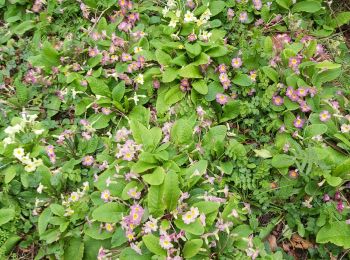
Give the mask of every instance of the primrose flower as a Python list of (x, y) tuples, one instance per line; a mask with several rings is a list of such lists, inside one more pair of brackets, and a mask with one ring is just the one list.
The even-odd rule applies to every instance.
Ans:
[(301, 111), (305, 113), (310, 111), (311, 109), (311, 108), (305, 101), (301, 101), (300, 103), (299, 101)]
[(191, 207), (190, 211), (186, 212), (182, 217), (182, 221), (183, 220), (185, 224), (189, 224), (195, 221), (199, 214), (199, 212), (198, 208), (194, 207)]
[(235, 58), (233, 58), (231, 64), (233, 68), (240, 68), (242, 66), (242, 62), (241, 58), (237, 57)]
[(100, 53), (98, 49), (97, 48), (97, 47), (92, 48), (90, 47), (88, 51), (90, 57), (94, 57), (98, 55)]
[(341, 132), (344, 133), (349, 133), (350, 131), (350, 124), (342, 124), (341, 127)]
[(132, 198), (135, 199), (140, 199), (141, 194), (142, 193), (137, 191), (137, 187), (136, 187), (129, 189), (130, 190), (126, 193)]
[(15, 148), (13, 151), (13, 156), (17, 158), (18, 160), (22, 160), (23, 156), (24, 158), (25, 153), (23, 148)]
[(122, 54), (121, 58), (123, 62), (130, 61), (132, 60), (132, 56), (130, 54), (126, 53), (122, 53)]
[(256, 80), (257, 74), (255, 70), (254, 71), (250, 71), (250, 77), (253, 82), (257, 81)]
[(248, 21), (248, 16), (247, 12), (241, 12), (239, 16), (239, 21), (242, 23), (244, 23)]
[(136, 54), (143, 51), (143, 48), (141, 47), (134, 47), (134, 53)]
[(235, 14), (233, 9), (229, 8), (227, 11), (227, 20), (231, 21), (233, 18)]
[(104, 228), (105, 228), (107, 232), (113, 232), (114, 230), (114, 225), (110, 223), (105, 223)]
[(331, 117), (330, 113), (328, 112), (330, 111), (325, 110), (321, 112), (319, 116), (320, 120), (323, 122), (324, 122), (328, 121)]
[(103, 202), (107, 202), (111, 200), (111, 195), (109, 190), (104, 190), (101, 194), (101, 199), (105, 201)]
[(133, 241), (135, 239), (135, 235), (133, 231), (131, 230), (127, 230), (126, 232), (126, 236), (128, 240), (129, 241)]
[(82, 161), (82, 164), (85, 166), (91, 166), (94, 162), (94, 158), (91, 156), (85, 156)]
[(297, 94), (299, 97), (303, 97), (307, 96), (308, 92), (308, 89), (303, 87), (299, 87), (297, 90)]
[(189, 42), (193, 42), (197, 40), (197, 35), (194, 33), (190, 33), (192, 34), (189, 34), (187, 38)]
[(158, 228), (157, 221), (156, 219), (152, 218), (152, 216), (149, 217), (150, 220), (145, 223), (144, 227), (144, 231), (146, 234), (149, 233), (157, 231)]
[(72, 192), (68, 200), (70, 202), (77, 202), (78, 201), (80, 197), (78, 193), (76, 192)]
[(144, 83), (144, 79), (143, 74), (138, 74), (138, 76), (133, 80), (138, 84), (143, 85)]
[(279, 106), (283, 105), (284, 101), (283, 97), (279, 96), (273, 96), (272, 100), (274, 105)]
[(289, 67), (293, 68), (293, 69), (297, 68), (301, 61), (302, 60), (298, 57), (291, 57), (289, 60)]
[(256, 10), (260, 10), (262, 7), (262, 1), (260, 0), (253, 0), (253, 3)]
[(185, 23), (194, 22), (197, 20), (193, 13), (189, 11), (188, 10), (184, 16), (184, 21)]
[(173, 243), (172, 245), (171, 240), (169, 236), (167, 235), (162, 235), (160, 238), (160, 239), (159, 243), (161, 247), (167, 250), (168, 250), (173, 247)]
[(27, 164), (24, 168), (26, 172), (34, 172), (36, 170), (36, 166), (32, 163), (28, 163), (30, 164)]
[(300, 118), (299, 114), (294, 121), (293, 124), (296, 128), (302, 128), (304, 124), (305, 120)]
[(218, 93), (216, 96), (216, 100), (219, 104), (224, 105), (228, 102), (228, 96), (224, 95), (225, 94)]

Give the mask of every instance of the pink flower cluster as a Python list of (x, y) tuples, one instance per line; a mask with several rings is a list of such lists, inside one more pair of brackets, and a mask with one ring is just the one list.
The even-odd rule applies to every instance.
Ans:
[(144, 213), (144, 209), (139, 205), (137, 204), (135, 204), (130, 207), (130, 210), (131, 208), (129, 215), (122, 218), (121, 225), (124, 230), (125, 230), (125, 234), (128, 239), (130, 242), (134, 240), (135, 240), (135, 233), (133, 232), (134, 228), (141, 224), (142, 217)]
[(124, 144), (120, 144), (120, 143), (117, 144), (117, 148), (118, 152), (116, 153), (116, 157), (118, 158), (122, 158), (123, 160), (130, 161), (134, 159), (138, 151), (139, 153), (140, 149), (141, 151), (142, 145), (140, 145), (136, 144), (134, 140), (129, 139), (127, 140), (126, 140)]
[(53, 163), (53, 165), (56, 161), (56, 155), (54, 151), (54, 146), (52, 145), (48, 145), (46, 148), (47, 155), (49, 156), (51, 163)]
[(227, 69), (225, 64), (220, 64), (217, 69), (220, 74), (219, 77), (219, 79), (222, 85), (225, 90), (229, 88), (231, 85), (231, 83), (228, 77), (227, 73)]

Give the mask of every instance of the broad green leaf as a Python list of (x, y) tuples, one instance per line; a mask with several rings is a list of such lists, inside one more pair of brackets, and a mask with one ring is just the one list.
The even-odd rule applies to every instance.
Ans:
[(210, 48), (207, 52), (206, 50), (206, 54), (213, 58), (225, 56), (228, 52), (228, 50), (223, 46), (214, 46), (216, 47)]
[(219, 209), (220, 205), (220, 203), (209, 201), (202, 201), (195, 203), (191, 206), (196, 207), (197, 207), (200, 213), (209, 214), (215, 212)]
[(333, 170), (332, 175), (339, 177), (345, 178), (345, 177), (349, 178), (350, 172), (350, 159), (347, 159), (339, 165)]
[(50, 219), (52, 215), (51, 209), (49, 208), (47, 208), (43, 210), (43, 211), (40, 215), (38, 219), (38, 231), (39, 235), (42, 235), (46, 229), (49, 223)]
[(165, 52), (160, 49), (157, 49), (155, 53), (156, 57), (157, 60), (159, 64), (164, 65), (170, 65), (172, 60), (171, 56)]
[(332, 26), (335, 27), (339, 27), (343, 25), (348, 24), (350, 21), (350, 11), (346, 11), (348, 12), (342, 12), (338, 13), (335, 15), (335, 19), (332, 22)]
[(193, 132), (193, 128), (192, 123), (188, 120), (184, 119), (180, 119), (176, 121), (172, 127), (171, 132), (171, 138), (175, 143), (180, 144), (185, 144), (189, 143), (192, 139)]
[(35, 27), (34, 21), (30, 20), (26, 20), (28, 21), (25, 21), (16, 26), (13, 30), (13, 34), (14, 33), (18, 35), (22, 35), (26, 32), (30, 30)]
[(72, 238), (68, 240), (64, 250), (64, 259), (74, 259), (79, 260), (83, 259), (84, 249), (84, 244), (81, 239), (82, 238)]
[(211, 3), (210, 1), (209, 8), (212, 16), (215, 16), (220, 13), (225, 9), (226, 5), (224, 1), (212, 1)]
[(167, 255), (166, 250), (161, 247), (160, 244), (160, 239), (154, 235), (152, 234), (147, 234), (142, 237), (142, 239), (148, 249), (153, 253), (160, 256), (165, 256)]
[(232, 100), (234, 101), (229, 101), (223, 108), (223, 112), (222, 116), (220, 120), (221, 123), (230, 120), (235, 119), (240, 113), (240, 102), (236, 100)]
[(323, 124), (314, 124), (307, 126), (305, 129), (304, 135), (309, 138), (326, 133), (328, 128), (327, 125)]
[(169, 171), (166, 175), (165, 177), (164, 184), (164, 201), (167, 209), (170, 211), (174, 210), (176, 208), (178, 201), (179, 196), (180, 198), (181, 191), (179, 187), (179, 182), (177, 173), (173, 171)]
[(162, 82), (166, 83), (174, 81), (178, 75), (178, 70), (174, 68), (170, 67), (166, 67), (162, 75)]
[(331, 70), (332, 69), (336, 69), (341, 67), (341, 64), (337, 64), (329, 61), (323, 61), (319, 63), (317, 63), (315, 67), (321, 69), (327, 69)]
[(108, 86), (105, 84), (103, 80), (92, 77), (88, 77), (87, 80), (89, 84), (91, 91), (96, 95), (106, 96), (110, 96), (111, 93)]
[(113, 233), (112, 232), (108, 232), (105, 230), (100, 228), (100, 223), (98, 222), (93, 222), (91, 225), (87, 224), (85, 224), (84, 229), (84, 233), (88, 236), (94, 239), (99, 240), (104, 240), (112, 237)]
[(201, 239), (193, 239), (188, 241), (187, 241), (184, 246), (183, 250), (183, 254), (186, 259), (194, 257), (199, 251), (203, 244), (203, 240)]
[(204, 80), (199, 80), (192, 82), (192, 84), (191, 84), (194, 89), (199, 93), (203, 95), (206, 95), (208, 92), (208, 86), (206, 81)]
[(182, 68), (178, 71), (179, 76), (183, 77), (184, 78), (202, 78), (202, 76), (199, 70), (199, 67), (191, 64), (188, 65)]
[(109, 202), (104, 204), (103, 204), (95, 209), (92, 213), (92, 217), (96, 220), (101, 222), (105, 222), (112, 223), (119, 222), (122, 218), (123, 213), (125, 209), (122, 205), (116, 202)]
[(165, 176), (166, 175), (164, 169), (161, 167), (157, 167), (154, 171), (154, 172), (150, 174), (146, 174), (142, 176), (143, 180), (147, 183), (151, 185), (159, 185), (163, 183)]
[(188, 54), (189, 54), (193, 57), (198, 56), (201, 52), (201, 47), (199, 43), (189, 44), (191, 43), (185, 43), (185, 47)]
[(298, 2), (293, 6), (292, 11), (295, 12), (303, 12), (314, 13), (320, 10), (321, 8), (322, 7), (320, 2), (318, 1), (309, 0), (305, 1)]
[(14, 165), (13, 165), (9, 167), (4, 170), (5, 177), (4, 180), (5, 184), (7, 184), (11, 182), (15, 177), (17, 173), (17, 167)]
[(265, 66), (265, 67), (262, 68), (267, 77), (271, 79), (272, 81), (276, 83), (279, 82), (279, 77), (277, 71), (270, 67)]
[(164, 100), (166, 104), (171, 106), (172, 105), (183, 99), (184, 96), (186, 95), (185, 92), (181, 91), (180, 87), (177, 85), (173, 86), (165, 93)]
[(236, 74), (232, 81), (233, 83), (238, 85), (241, 86), (250, 86), (252, 84), (252, 80), (251, 79), (248, 75), (244, 74)]
[(155, 217), (159, 217), (162, 216), (165, 209), (165, 206), (163, 200), (163, 185), (157, 185), (159, 186), (152, 185), (148, 190), (147, 200), (148, 204), (149, 213)]
[(289, 9), (290, 5), (291, 7), (292, 1), (290, 0), (276, 0), (276, 3), (282, 7), (286, 9)]
[(0, 210), (0, 226), (7, 223), (8, 222), (12, 220), (15, 216), (15, 210), (12, 208), (3, 208), (1, 209)]
[(182, 219), (178, 218), (179, 219), (175, 220), (175, 224), (178, 228), (183, 230), (191, 234), (199, 236), (203, 234), (204, 232), (204, 228), (199, 219), (198, 218), (193, 222), (189, 224), (185, 224)]
[(125, 91), (125, 81), (122, 81), (116, 85), (113, 89), (112, 92), (112, 96), (113, 100), (118, 101), (118, 102), (121, 101), (124, 95)]
[(127, 237), (125, 235), (125, 231), (121, 228), (123, 227), (117, 227), (112, 237), (111, 242), (111, 246), (114, 247), (118, 247), (122, 245), (128, 241)]
[(345, 221), (336, 221), (338, 222), (329, 223), (322, 227), (317, 234), (316, 238), (316, 242), (322, 244), (327, 243), (329, 242), (341, 247), (346, 248), (344, 249), (350, 248), (350, 225), (346, 224)]
[(272, 159), (271, 163), (273, 167), (278, 168), (286, 168), (294, 164), (294, 160), (291, 156), (283, 154), (276, 154)]

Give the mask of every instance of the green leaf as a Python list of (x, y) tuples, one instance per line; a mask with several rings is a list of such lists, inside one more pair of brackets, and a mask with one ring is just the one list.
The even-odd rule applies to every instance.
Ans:
[(248, 75), (244, 74), (236, 74), (232, 81), (233, 83), (238, 85), (241, 86), (250, 86), (252, 84), (252, 80), (251, 79)]
[(146, 174), (142, 176), (143, 180), (147, 183), (151, 185), (159, 185), (163, 183), (165, 176), (166, 175), (164, 169), (161, 167), (157, 167), (154, 171), (154, 172), (150, 174)]
[(17, 172), (17, 167), (14, 165), (11, 166), (5, 169), (5, 176), (4, 180), (5, 184), (7, 184), (11, 182), (15, 177)]
[(0, 210), (0, 226), (7, 223), (8, 222), (12, 220), (15, 216), (15, 210), (12, 208), (3, 208), (1, 209)]
[(294, 160), (291, 156), (283, 154), (277, 154), (272, 158), (271, 165), (276, 168), (286, 168), (294, 164)]
[(346, 178), (344, 177), (349, 177), (350, 173), (350, 159), (347, 159), (339, 165), (333, 170), (332, 175), (339, 177)]
[(92, 213), (92, 217), (96, 220), (101, 222), (105, 222), (112, 223), (119, 222), (122, 218), (123, 213), (125, 209), (120, 203), (114, 202), (110, 202), (101, 205), (95, 209)]
[(350, 21), (350, 12), (348, 11), (346, 12), (341, 12), (336, 14), (332, 24), (332, 26), (336, 28), (349, 23)]
[(28, 21), (25, 21), (16, 26), (13, 30), (13, 33), (18, 35), (22, 35), (26, 32), (35, 27), (34, 21), (30, 20), (26, 20)]
[(327, 243), (329, 242), (346, 249), (350, 248), (350, 225), (346, 224), (345, 221), (336, 221), (338, 222), (329, 223), (322, 227), (317, 234), (316, 238), (316, 242), (322, 244)]
[(183, 254), (185, 258), (191, 258), (198, 254), (199, 251), (203, 244), (203, 240), (201, 239), (194, 239), (187, 241), (184, 246), (183, 250)]
[(164, 98), (165, 103), (170, 106), (174, 104), (183, 99), (184, 96), (186, 95), (185, 92), (181, 91), (181, 90), (178, 85), (175, 85), (170, 88), (165, 95)]
[(321, 69), (328, 69), (328, 70), (340, 68), (341, 66), (341, 64), (337, 64), (329, 61), (322, 61), (324, 62), (317, 63), (315, 67)]
[(197, 218), (194, 222), (189, 224), (185, 224), (182, 219), (178, 218), (180, 219), (175, 220), (175, 224), (178, 228), (183, 230), (194, 235), (200, 236), (201, 235), (204, 233), (204, 228), (199, 219)]
[(176, 121), (172, 127), (171, 132), (171, 138), (175, 143), (180, 144), (185, 144), (189, 143), (192, 139), (192, 134), (193, 136), (192, 130), (193, 132), (193, 127), (190, 121), (185, 119), (180, 119)]
[(122, 245), (128, 241), (128, 240), (125, 235), (125, 232), (121, 227), (117, 227), (112, 237), (111, 244), (112, 248), (114, 247), (118, 247)]
[(309, 0), (311, 1), (302, 1), (295, 4), (292, 9), (293, 12), (303, 12), (314, 13), (320, 10), (322, 6), (321, 7), (321, 3), (317, 1)]
[(29, 94), (28, 88), (21, 82), (16, 79), (15, 82), (16, 90), (16, 94), (18, 101), (22, 104), (23, 104), (28, 100)]
[(184, 78), (202, 78), (202, 76), (199, 70), (199, 67), (191, 64), (188, 65), (182, 68), (178, 71), (179, 76), (183, 77)]
[(311, 138), (318, 135), (321, 135), (327, 132), (328, 128), (327, 125), (323, 124), (314, 124), (307, 126), (305, 129), (304, 136), (308, 138)]
[(148, 190), (147, 200), (148, 202), (148, 207), (150, 214), (154, 216), (154, 217), (158, 217), (162, 216), (165, 209), (165, 206), (163, 202), (163, 185), (157, 185), (159, 186), (152, 185)]
[(279, 81), (279, 77), (277, 71), (270, 67), (269, 67), (266, 66), (262, 68), (264, 73), (265, 73), (267, 77), (271, 79), (273, 82), (278, 83)]
[(148, 249), (149, 250), (153, 253), (159, 256), (165, 256), (167, 255), (166, 250), (161, 247), (160, 244), (160, 239), (152, 234), (147, 234), (142, 237), (142, 239)]
[(112, 93), (112, 97), (114, 101), (116, 101), (120, 102), (122, 99), (125, 93), (125, 81), (122, 81), (119, 83), (113, 88)]
[(207, 52), (206, 50), (206, 54), (213, 58), (225, 56), (228, 52), (227, 48), (226, 48), (223, 46), (216, 46), (212, 48), (210, 48)]
[(91, 225), (87, 224), (85, 224), (84, 229), (84, 233), (88, 236), (94, 239), (99, 240), (104, 240), (112, 237), (113, 233), (112, 232), (108, 232), (103, 229), (101, 230), (99, 222), (93, 222)]
[(215, 16), (220, 13), (225, 9), (226, 5), (224, 1), (212, 1), (211, 3), (210, 1), (209, 8), (212, 16)]
[(230, 120), (235, 119), (240, 113), (240, 102), (236, 100), (232, 100), (234, 101), (229, 101), (223, 108), (223, 112), (222, 116), (220, 120), (221, 123)]
[(266, 38), (265, 36), (264, 45), (264, 52), (270, 55), (272, 55), (273, 51), (273, 42), (271, 37), (267, 36)]
[(185, 43), (185, 47), (188, 54), (189, 54), (193, 57), (197, 56), (201, 53), (202, 49), (201, 51), (201, 45), (198, 43), (191, 44), (189, 43)]
[(196, 203), (195, 203), (191, 206), (196, 207), (197, 207), (200, 213), (204, 213), (206, 215), (215, 212), (217, 212), (220, 206), (220, 203), (209, 201), (201, 201)]
[(272, 156), (272, 155), (270, 151), (265, 149), (257, 150), (259, 149), (255, 149), (253, 150), (258, 158), (259, 157), (266, 159), (269, 158), (273, 157)]
[(208, 92), (208, 86), (206, 81), (204, 80), (199, 80), (192, 82), (192, 84), (191, 84), (194, 89), (199, 93), (203, 95), (206, 95)]
[(172, 59), (170, 55), (160, 49), (157, 49), (155, 53), (156, 57), (157, 60), (159, 64), (164, 65), (170, 65), (172, 61)]
[(64, 250), (64, 259), (74, 259), (79, 260), (83, 259), (84, 251), (84, 244), (79, 236), (78, 238), (72, 237), (74, 238), (72, 238), (68, 240)]
[(276, 3), (282, 7), (286, 9), (289, 9), (290, 5), (291, 7), (292, 1), (290, 0), (276, 0)]
[(38, 219), (38, 231), (40, 236), (44, 233), (48, 225), (52, 215), (51, 209), (49, 208), (47, 208), (43, 210), (43, 211), (40, 215)]
[(178, 74), (178, 72), (175, 68), (169, 67), (167, 69), (166, 67), (162, 75), (162, 82), (166, 83), (171, 82), (175, 80)]
[(91, 91), (96, 95), (106, 96), (110, 96), (111, 93), (108, 86), (105, 84), (103, 80), (92, 77), (88, 77), (87, 80), (89, 84)]
[(164, 184), (164, 201), (167, 209), (170, 211), (174, 210), (176, 208), (178, 201), (179, 196), (180, 198), (181, 191), (179, 187), (179, 182), (177, 173), (173, 171), (169, 171), (166, 175), (165, 177)]
[(312, 82), (315, 86), (321, 86), (323, 83), (328, 82), (334, 80), (339, 77), (339, 76), (342, 72), (341, 68), (337, 68), (339, 69), (335, 69), (323, 71), (317, 74), (315, 73), (313, 77)]
[(56, 203), (52, 204), (51, 203), (50, 208), (53, 214), (60, 216), (64, 216), (65, 210), (63, 206), (59, 204), (54, 204)]

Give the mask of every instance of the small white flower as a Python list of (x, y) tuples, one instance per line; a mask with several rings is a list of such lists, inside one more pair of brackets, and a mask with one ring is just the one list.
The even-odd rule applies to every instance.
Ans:
[(350, 124), (342, 124), (341, 127), (341, 132), (344, 133), (349, 133), (350, 131)]
[(193, 13), (189, 11), (188, 10), (184, 16), (184, 22), (186, 23), (190, 22), (195, 21), (197, 20)]
[(16, 126), (9, 126), (3, 131), (7, 134), (11, 136), (12, 135), (14, 135), (19, 132), (23, 130), (23, 127), (19, 124), (14, 125)]
[(168, 6), (167, 8), (166, 6), (162, 11), (163, 16), (166, 16), (168, 14), (169, 10)]
[(79, 194), (76, 192), (72, 192), (68, 200), (72, 202), (75, 202), (79, 200)]
[(205, 31), (204, 31), (199, 35), (199, 39), (204, 41), (208, 41), (210, 38), (212, 34), (212, 33)]
[(18, 160), (22, 160), (23, 159), (25, 152), (24, 154), (24, 149), (22, 148), (15, 148), (13, 151), (13, 156), (17, 158)]
[(143, 51), (143, 48), (141, 47), (134, 47), (134, 53), (136, 54)]
[(135, 82), (141, 85), (145, 84), (144, 83), (144, 79), (143, 74), (138, 74), (138, 75), (134, 80)]
[(70, 209), (72, 208), (67, 208), (65, 212), (64, 216), (70, 216), (74, 214), (74, 210)]
[(3, 139), (3, 144), (4, 142), (5, 147), (9, 144), (15, 143), (13, 139), (14, 138), (9, 137), (7, 137)]
[(36, 129), (32, 131), (37, 135), (40, 135), (46, 130), (42, 129)]
[(40, 195), (41, 194), (43, 190), (45, 187), (46, 186), (43, 186), (40, 182), (39, 185), (37, 189), (37, 191)]
[(171, 27), (175, 28), (176, 26), (178, 21), (173, 19), (173, 20), (170, 21), (169, 26), (170, 27)]
[(36, 165), (35, 167), (34, 163), (30, 163), (28, 164), (24, 167), (24, 168), (26, 172), (32, 172), (36, 170)]

